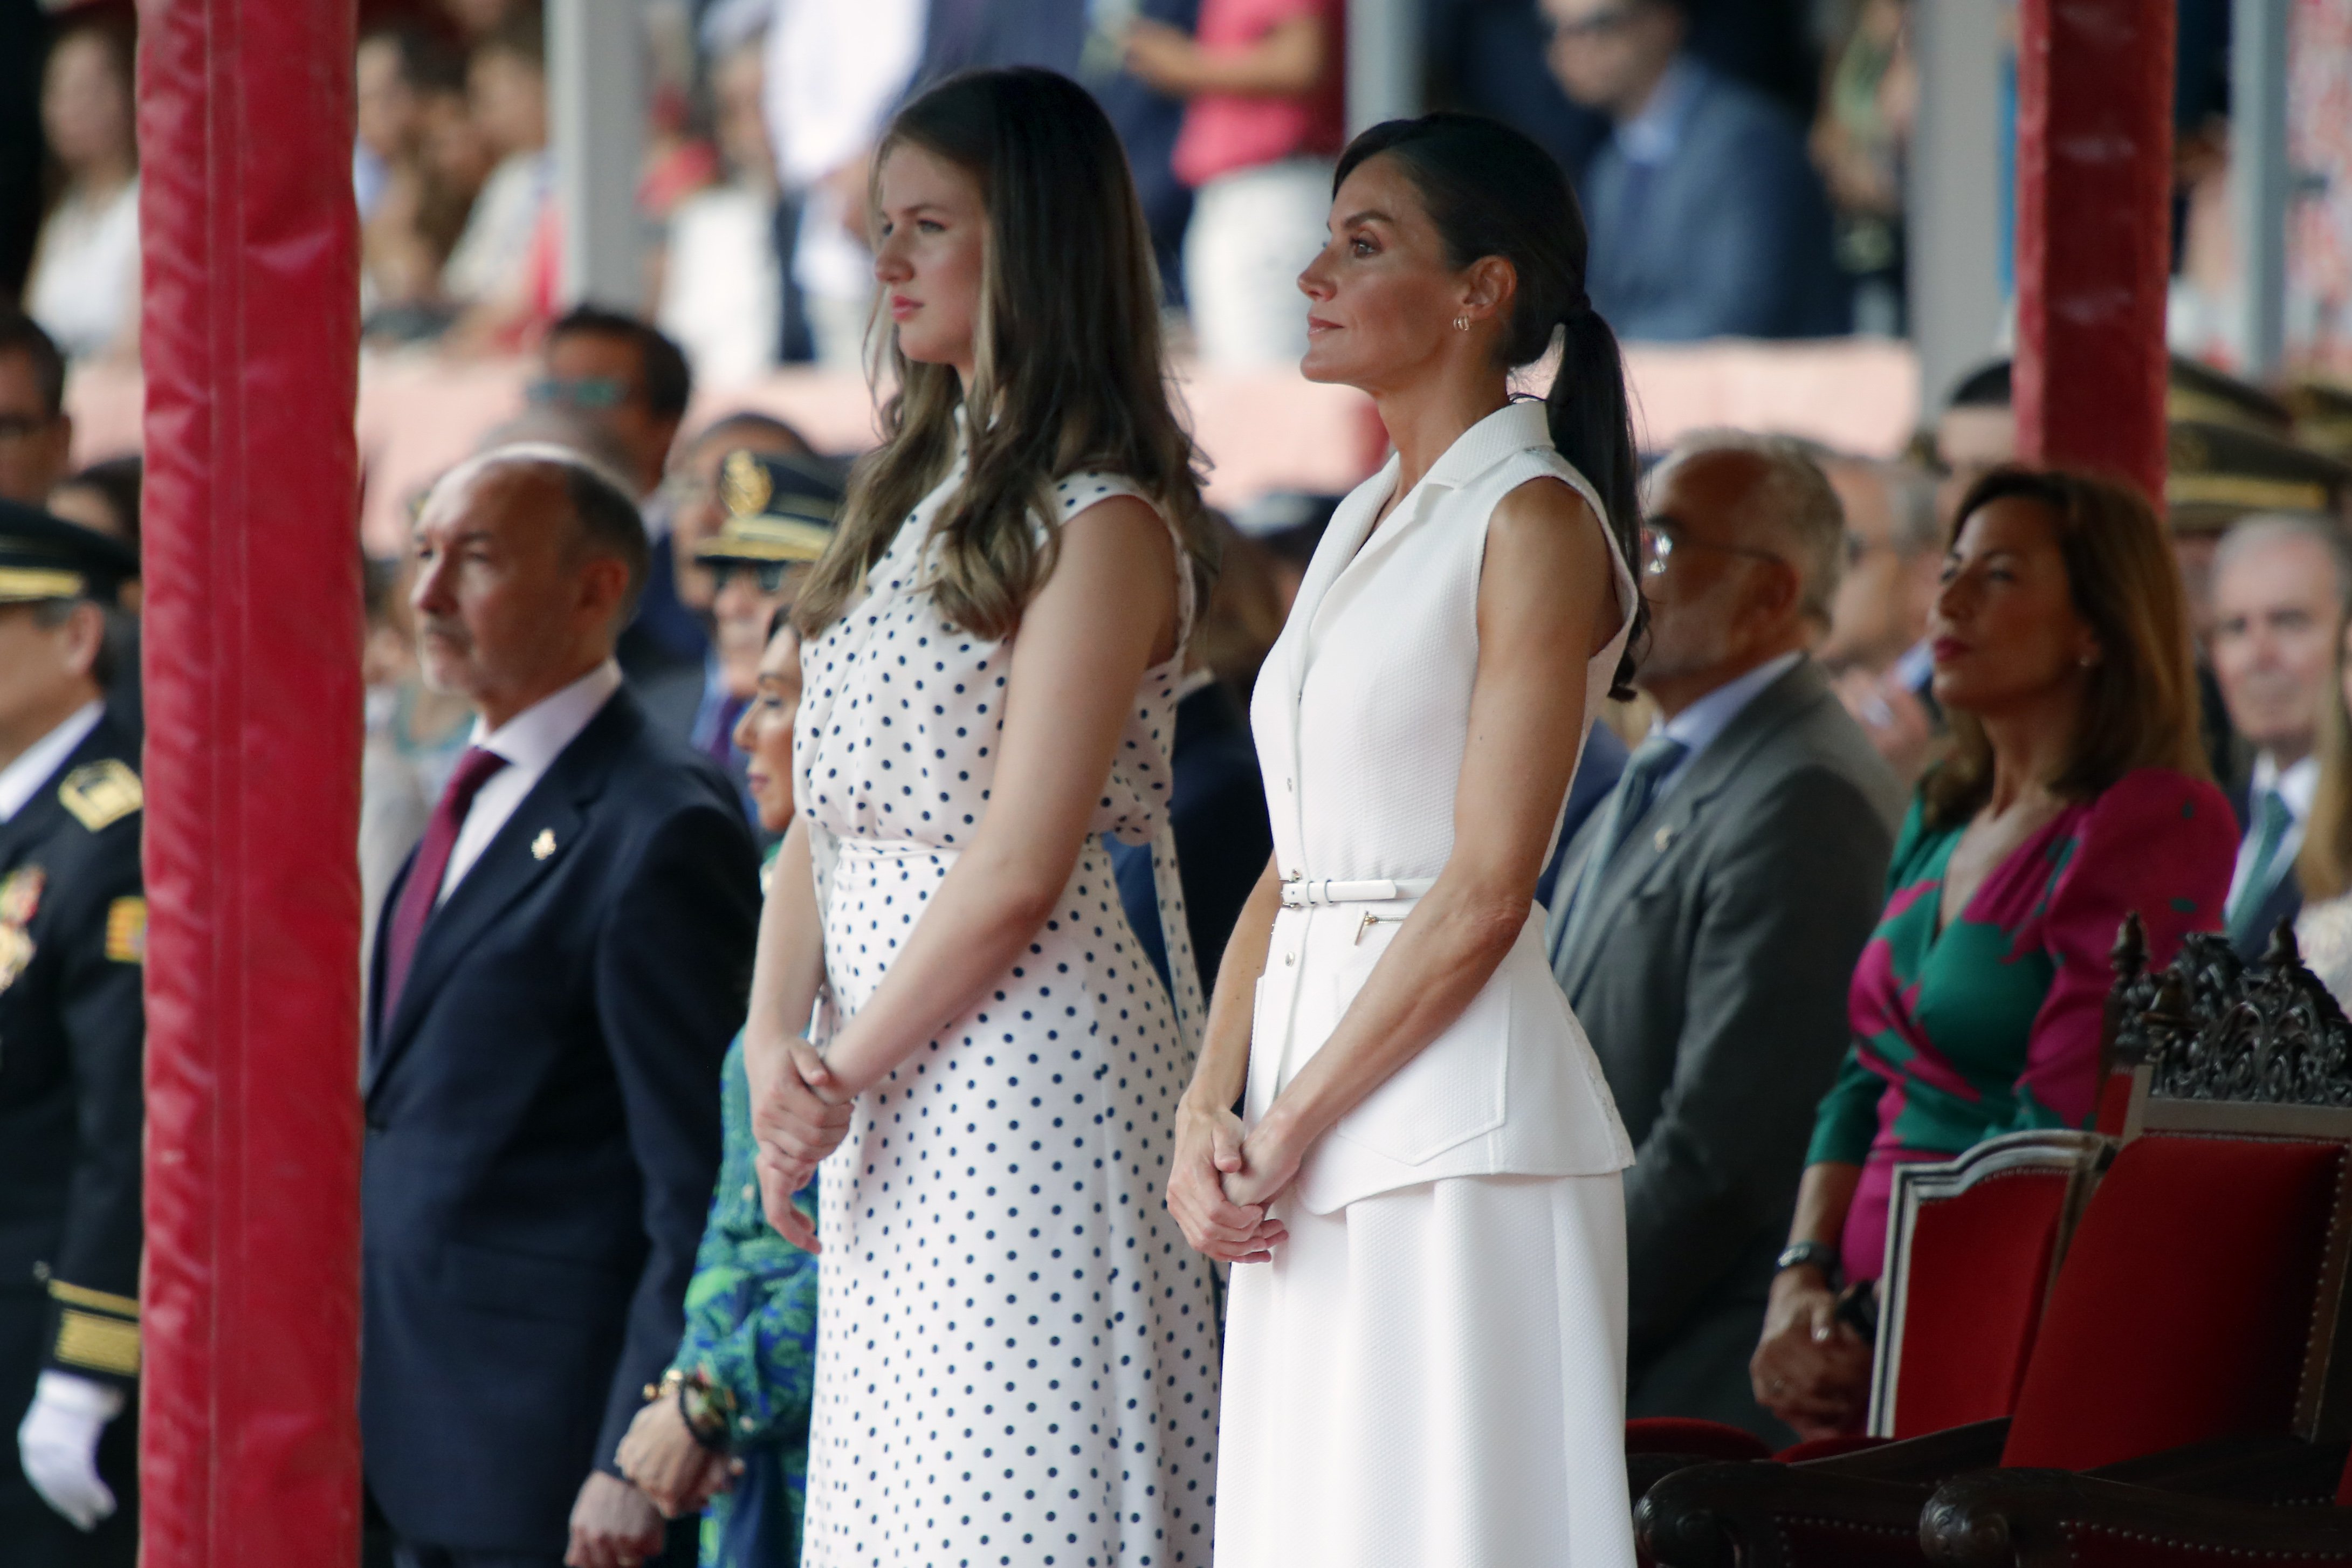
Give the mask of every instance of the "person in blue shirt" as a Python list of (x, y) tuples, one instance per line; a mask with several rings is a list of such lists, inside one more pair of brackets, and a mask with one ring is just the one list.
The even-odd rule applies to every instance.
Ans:
[(1587, 280), (1591, 303), (1622, 340), (1687, 341), (1717, 337), (1798, 338), (1841, 334), (1850, 330), (1851, 300), (1833, 260), (1832, 215), (1822, 183), (1809, 156), (1803, 125), (1784, 106), (1703, 62), (1684, 47), (1690, 23), (1684, 0), (1544, 0), (1553, 36), (1549, 62), (1570, 99), (1608, 114), (1615, 125), (1585, 173), (1580, 190), (1591, 238)]

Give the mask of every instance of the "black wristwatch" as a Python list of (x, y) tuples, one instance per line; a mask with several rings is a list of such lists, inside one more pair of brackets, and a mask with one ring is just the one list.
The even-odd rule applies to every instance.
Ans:
[(1775, 1274), (1793, 1268), (1810, 1266), (1819, 1268), (1833, 1287), (1836, 1281), (1840, 1253), (1836, 1247), (1821, 1241), (1808, 1240), (1790, 1244), (1777, 1256)]

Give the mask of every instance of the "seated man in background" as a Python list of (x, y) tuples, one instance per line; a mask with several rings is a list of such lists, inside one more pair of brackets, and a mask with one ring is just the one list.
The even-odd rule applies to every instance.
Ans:
[(2323, 518), (2283, 514), (2247, 518), (2223, 534), (2214, 559), (2210, 658), (2232, 728), (2255, 752), (2249, 776), (2228, 786), (2242, 835), (2225, 909), (2226, 932), (2241, 958), (2257, 958), (2281, 920), (2292, 920), (2303, 903), (2294, 867), (2318, 784), (2317, 728), (2333, 674), (2335, 647), (2352, 598), (2352, 554), (2338, 526)]
[(1915, 781), (1929, 762), (1943, 727), (1930, 690), (1933, 670), (1924, 631), (1944, 563), (1944, 531), (1937, 508), (1935, 483), (1927, 474), (1903, 464), (1830, 455), (1822, 465), (1845, 511), (1844, 567), (1827, 636), (1814, 654), (1833, 679), (1840, 698), (1896, 773), (1906, 784)]
[(1804, 651), (1830, 619), (1844, 538), (1838, 500), (1818, 467), (1794, 442), (1722, 433), (1691, 437), (1652, 475), (1646, 492), (1650, 547), (1642, 581), (1656, 618), (1636, 684), (1657, 703), (1660, 721), (1632, 758), (1613, 794), (1580, 831), (1554, 897), (1548, 939), (1556, 974), (1595, 1048), (1637, 1154), (1626, 1179), (1630, 1309), (1628, 1414), (1716, 1418), (1779, 1441), (1784, 1434), (1753, 1399), (1748, 1373), (1818, 1100), (1849, 1041), (1844, 996), (1878, 908), (1904, 793)]
[(1591, 240), (1588, 281), (1592, 303), (1622, 340), (1687, 341), (1714, 337), (1797, 338), (1835, 335), (1850, 330), (1850, 302), (1832, 251), (1832, 216), (1823, 184), (1808, 152), (1805, 127), (1786, 110), (1753, 89), (1717, 72), (1685, 51), (1687, 0), (1543, 0), (1554, 33), (1550, 62), (1569, 98), (1608, 115), (1616, 124), (1580, 182)]

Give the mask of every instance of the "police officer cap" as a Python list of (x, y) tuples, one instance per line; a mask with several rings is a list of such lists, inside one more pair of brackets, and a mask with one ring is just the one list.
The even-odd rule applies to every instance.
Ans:
[(719, 532), (697, 547), (696, 558), (703, 563), (770, 564), (812, 563), (823, 553), (834, 535), (844, 492), (829, 466), (815, 458), (762, 454), (740, 449), (729, 453), (721, 464), (718, 492), (728, 517)]
[(2286, 405), (2259, 387), (2179, 354), (2169, 356), (2166, 413), (2169, 421), (2222, 425), (2286, 438), (2293, 430), (2293, 416)]
[(0, 499), (0, 604), (85, 598), (112, 604), (121, 583), (140, 574), (137, 554), (119, 541), (33, 508)]
[(2219, 532), (2242, 517), (2255, 512), (2300, 512), (2343, 517), (2347, 498), (2352, 498), (2352, 467), (2275, 436), (2229, 425), (2190, 420), (2173, 424), (2169, 428), (2165, 493), (2168, 523), (2175, 533)]

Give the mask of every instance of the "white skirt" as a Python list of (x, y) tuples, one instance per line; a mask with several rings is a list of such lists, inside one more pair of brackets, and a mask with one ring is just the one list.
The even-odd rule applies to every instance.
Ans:
[(1287, 1203), (1288, 1239), (1270, 1263), (1234, 1266), (1231, 1277), (1217, 1474), (1216, 1568), (1630, 1568), (1634, 1560), (1622, 1441), (1627, 1307), (1622, 1181), (1612, 1173), (1591, 1177), (1455, 1177), (1381, 1194), (1319, 1216)]

